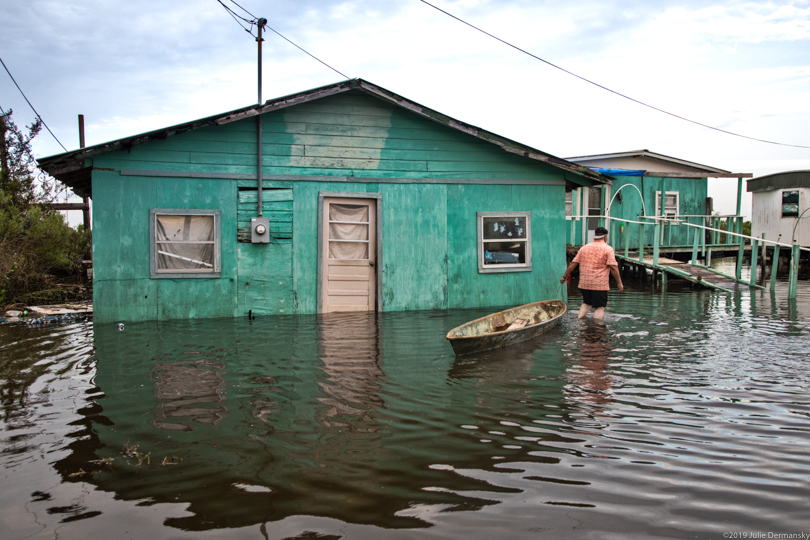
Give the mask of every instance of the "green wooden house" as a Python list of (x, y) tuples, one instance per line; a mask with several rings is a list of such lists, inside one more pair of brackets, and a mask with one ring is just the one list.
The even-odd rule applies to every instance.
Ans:
[[(711, 225), (710, 217), (714, 214), (712, 201), (708, 196), (708, 178), (738, 178), (738, 201), (742, 187), (742, 178), (751, 177), (751, 173), (737, 173), (645, 150), (623, 152), (573, 157), (567, 159), (614, 178), (610, 184), (597, 186), (593, 189), (585, 187), (577, 187), (566, 193), (566, 212), (569, 225), (566, 235), (568, 244), (581, 245), (590, 241), (602, 215), (627, 221), (611, 221), (611, 244), (615, 247), (623, 246), (627, 235), (632, 246), (638, 246), (639, 225), (630, 221), (641, 221), (653, 225), (654, 219), (644, 220), (643, 216), (666, 218), (666, 225), (660, 245), (672, 251), (692, 251), (694, 229), (679, 224), (686, 222), (703, 225)], [(654, 230), (652, 226), (645, 226), (643, 244), (652, 246)]]
[(247, 314), (301, 314), (356, 310), (392, 311), (513, 305), (560, 296), (559, 276), (565, 267), (565, 189), (599, 186), (610, 181), (605, 175), (453, 119), (361, 79), (352, 79), (207, 118), (42, 159), (40, 167), (93, 202), (94, 309), (96, 322), (239, 316)]

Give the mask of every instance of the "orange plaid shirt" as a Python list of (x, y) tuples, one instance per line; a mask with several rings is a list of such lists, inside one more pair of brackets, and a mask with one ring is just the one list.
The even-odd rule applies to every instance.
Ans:
[(603, 241), (594, 241), (582, 247), (572, 261), (579, 263), (580, 274), (578, 287), (585, 290), (606, 291), (610, 289), (609, 282), (610, 266), (619, 266), (615, 258), (613, 248)]

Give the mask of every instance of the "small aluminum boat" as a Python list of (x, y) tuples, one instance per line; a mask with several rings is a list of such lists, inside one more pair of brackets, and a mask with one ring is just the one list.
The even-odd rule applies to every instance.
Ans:
[(528, 340), (547, 331), (558, 323), (561, 317), (567, 310), (566, 304), (560, 300), (548, 300), (524, 305), (489, 315), (464, 324), (450, 331), (446, 337), (450, 342), (457, 356), (489, 350), (506, 346)]

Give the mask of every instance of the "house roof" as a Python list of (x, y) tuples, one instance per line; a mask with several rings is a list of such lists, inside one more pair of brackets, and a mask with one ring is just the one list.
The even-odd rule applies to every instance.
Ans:
[(611, 178), (585, 167), (458, 120), (412, 101), (362, 79), (350, 79), (344, 81), (269, 100), (262, 104), (258, 104), (189, 122), (56, 155), (37, 159), (40, 168), (73, 189), (79, 196), (91, 196), (91, 174), (93, 167), (85, 166), (85, 159), (110, 151), (125, 149), (154, 140), (163, 139), (192, 130), (213, 125), (221, 125), (353, 90), (359, 91), (438, 123), (498, 146), (505, 151), (523, 156), (587, 179), (596, 184), (610, 184)]
[[(712, 177), (717, 178), (730, 177), (737, 178), (744, 177), (749, 178), (753, 175), (749, 173), (734, 173), (730, 171), (693, 162), (642, 149), (622, 152), (570, 157), (565, 159), (588, 166), (598, 163), (620, 162), (629, 163), (633, 160), (638, 159), (639, 163), (626, 169), (643, 170), (642, 176), (659, 176), (689, 178), (697, 178)], [(646, 162), (646, 167), (642, 165)]]
[(778, 189), (805, 188), (810, 188), (810, 170), (799, 170), (795, 171), (791, 171), (776, 173), (755, 178), (747, 181), (747, 192), (753, 192), (771, 191)]

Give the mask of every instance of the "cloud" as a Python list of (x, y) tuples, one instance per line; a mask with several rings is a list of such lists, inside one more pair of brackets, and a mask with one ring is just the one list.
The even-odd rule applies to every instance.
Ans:
[[(364, 78), (452, 116), (561, 156), (645, 148), (728, 169), (754, 153), (774, 168), (809, 157), (808, 151), (772, 148), (713, 133), (631, 103), (545, 65), (454, 20), (419, 1), (317, 0), (307, 2), (239, 0), (253, 15), (266, 17), (271, 27), (343, 73)], [(769, 2), (680, 0), (586, 0), (568, 3), (548, 0), (430, 0), (438, 6), (545, 59), (630, 96), (702, 122), (756, 136), (806, 144), (810, 85), (810, 4), (806, 1)], [(256, 42), (213, 0), (132, 2), (27, 0), (3, 6), (7, 23), (0, 37), (0, 54), (44, 118), (70, 149), (76, 147), (76, 114), (85, 113), (90, 145), (245, 106), (256, 100)], [(264, 98), (281, 96), (341, 80), (338, 75), (268, 31), (264, 45)], [(17, 124), (28, 123), (33, 115), (6, 76), (0, 72), (0, 106), (14, 108)], [(38, 156), (62, 151), (46, 134), (34, 141)]]

